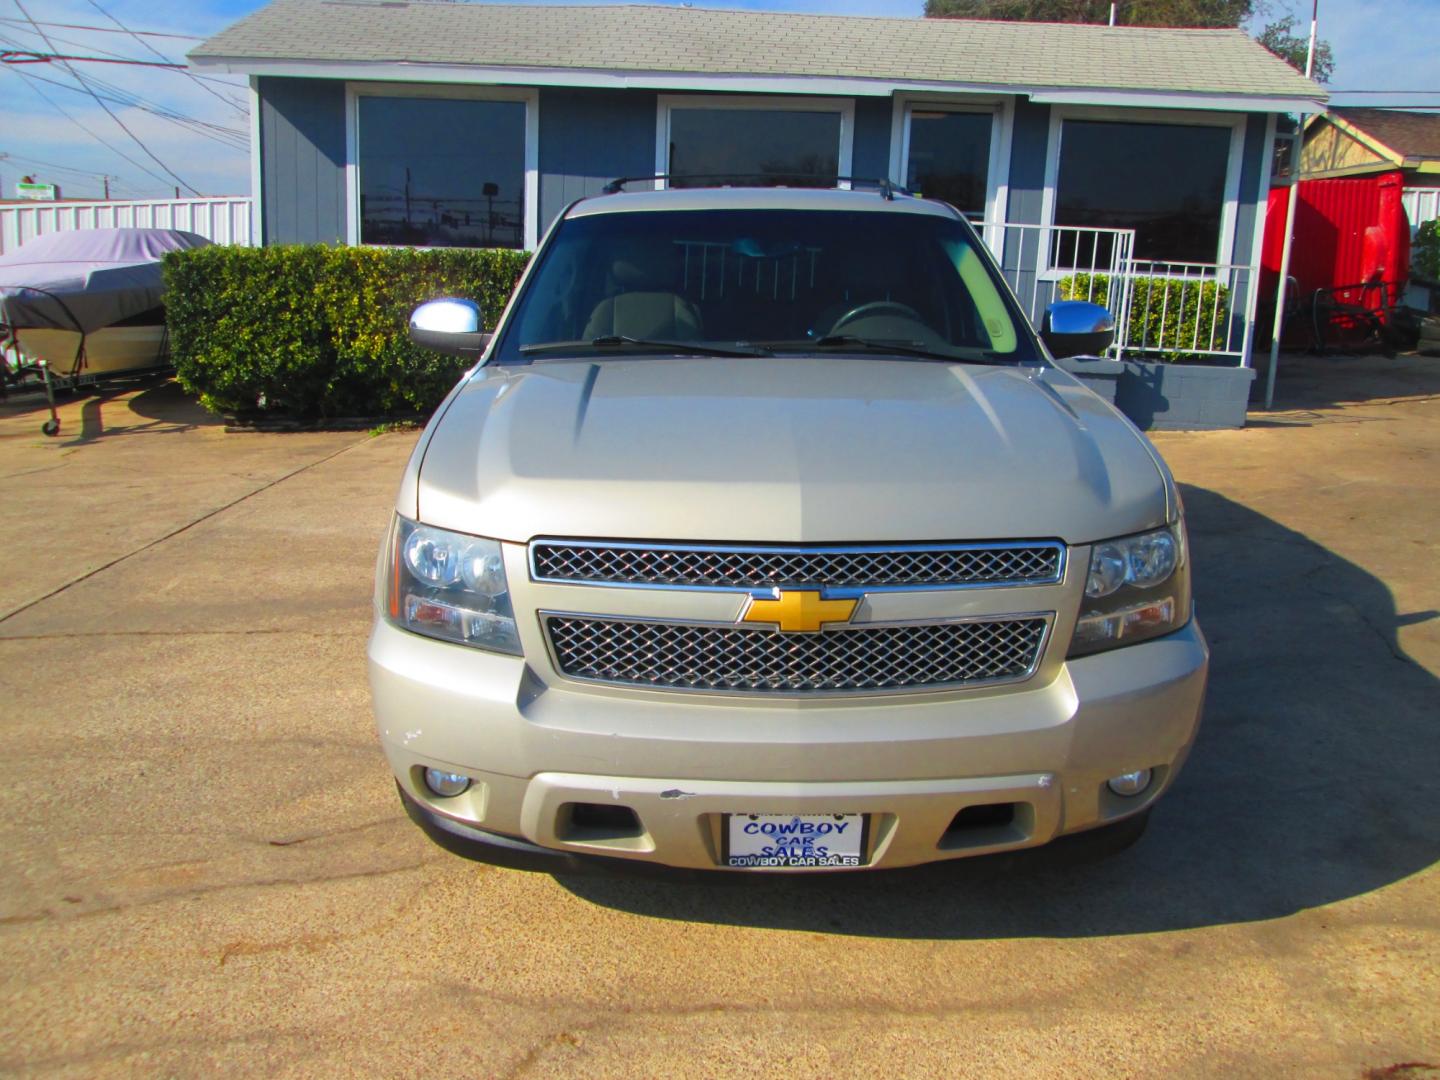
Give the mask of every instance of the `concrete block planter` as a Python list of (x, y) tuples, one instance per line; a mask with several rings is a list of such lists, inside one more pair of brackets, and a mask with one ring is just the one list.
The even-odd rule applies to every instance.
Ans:
[(1089, 389), (1107, 401), (1115, 403), (1119, 381), (1125, 373), (1125, 365), (1122, 361), (1092, 357), (1075, 356), (1055, 360), (1056, 366), (1080, 379)]
[(1123, 374), (1118, 381), (1115, 405), (1143, 430), (1207, 430), (1243, 427), (1255, 370), (1247, 368), (1186, 363), (1173, 364), (1126, 359)]

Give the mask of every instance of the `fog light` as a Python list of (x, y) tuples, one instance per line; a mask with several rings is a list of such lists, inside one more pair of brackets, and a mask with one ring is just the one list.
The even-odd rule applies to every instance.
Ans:
[(1147, 789), (1152, 779), (1152, 770), (1148, 768), (1118, 775), (1108, 780), (1107, 785), (1112, 792), (1123, 797), (1132, 797), (1141, 793)]
[(467, 790), (471, 783), (469, 777), (432, 768), (427, 768), (424, 775), (426, 785), (435, 795), (446, 798), (458, 796)]

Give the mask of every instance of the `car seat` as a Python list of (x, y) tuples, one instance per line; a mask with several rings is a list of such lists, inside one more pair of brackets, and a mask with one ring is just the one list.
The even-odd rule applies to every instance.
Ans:
[(599, 302), (592, 311), (582, 334), (583, 339), (614, 335), (661, 340), (698, 340), (702, 335), (702, 320), (698, 307), (665, 287), (674, 282), (672, 245), (636, 245), (618, 256), (610, 267), (609, 284), (614, 293)]

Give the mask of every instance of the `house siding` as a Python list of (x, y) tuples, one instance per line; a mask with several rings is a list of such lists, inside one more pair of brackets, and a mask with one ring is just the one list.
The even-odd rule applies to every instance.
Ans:
[[(1037, 105), (1018, 98), (1015, 103), (1010, 160), (1009, 188), (1006, 221), (1019, 224), (1042, 224), (1051, 108), (1047, 105)], [(1009, 236), (999, 254), (1001, 265), (1017, 296), (1022, 298), (1022, 306), (1029, 306), (1027, 299), (1037, 295), (1035, 255), (1042, 240), (1041, 234), (1031, 231), (1026, 235)], [(1039, 312), (1026, 312), (1037, 319)]]
[[(346, 89), (341, 80), (265, 77), (257, 80), (260, 116), (262, 243), (345, 242), (347, 238), (346, 143)], [(609, 179), (627, 175), (649, 175), (654, 169), (658, 94), (652, 91), (541, 87), (538, 92), (538, 223), (541, 236), (563, 209), (576, 199), (598, 193)], [(1043, 224), (1045, 186), (1051, 107), (1015, 100), (1009, 160), (1007, 221), (1025, 224)], [(1260, 188), (1267, 153), (1265, 113), (1247, 117), (1233, 248), (1235, 263), (1248, 263), (1264, 193)], [(855, 98), (851, 174), (861, 177), (888, 176), (894, 112), (892, 98)], [(1020, 295), (1028, 295), (1035, 285), (1033, 269), (1020, 273), (1022, 243), (1006, 243), (1002, 263)]]
[(622, 176), (647, 176), (654, 173), (657, 113), (657, 96), (654, 92), (543, 88), (539, 100), (539, 230), (542, 237), (556, 216), (572, 202), (584, 196), (598, 194), (606, 182)]
[(1238, 264), (1246, 264), (1250, 262), (1259, 214), (1268, 197), (1268, 191), (1261, 189), (1265, 162), (1269, 150), (1266, 144), (1267, 116), (1263, 114), (1251, 114), (1248, 118), (1244, 138), (1233, 251), (1231, 261)]
[(893, 111), (892, 98), (855, 98), (854, 133), (851, 174), (856, 177), (870, 179), (888, 178), (903, 185), (904, 176), (889, 177)]
[(1023, 99), (1016, 99), (1010, 165), (1009, 195), (1007, 221), (1023, 224), (1041, 224), (1042, 220), (1051, 106), (1033, 104)]
[(265, 77), (258, 80), (260, 111), (261, 201), (261, 243), (344, 242), (346, 238), (345, 173), (345, 89), (342, 81)]

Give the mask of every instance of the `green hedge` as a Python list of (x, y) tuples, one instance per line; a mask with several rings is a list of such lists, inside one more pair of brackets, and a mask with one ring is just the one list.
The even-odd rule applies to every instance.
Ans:
[(492, 329), (528, 258), (523, 251), (338, 247), (319, 245), (243, 248), (217, 245), (170, 254), (165, 258), (166, 306), (171, 349), (180, 382), (213, 411), (246, 416), (265, 414), (304, 418), (407, 415), (434, 409), (466, 366), (466, 362), (411, 345), (405, 332), (409, 313), (417, 303), (446, 294), (479, 300)]
[[(1143, 277), (1134, 279), (1126, 347), (1134, 352), (1141, 349), (1158, 354), (1157, 359), (1174, 362), (1201, 358), (1196, 350), (1225, 350), (1230, 328), (1230, 290), (1217, 282), (1164, 277)], [(1110, 279), (1108, 275), (1077, 274), (1062, 279), (1058, 286), (1058, 298), (1087, 300), (1108, 306)]]
[(1412, 246), (1412, 267), (1415, 272), (1433, 281), (1440, 280), (1440, 218), (1420, 224)]

